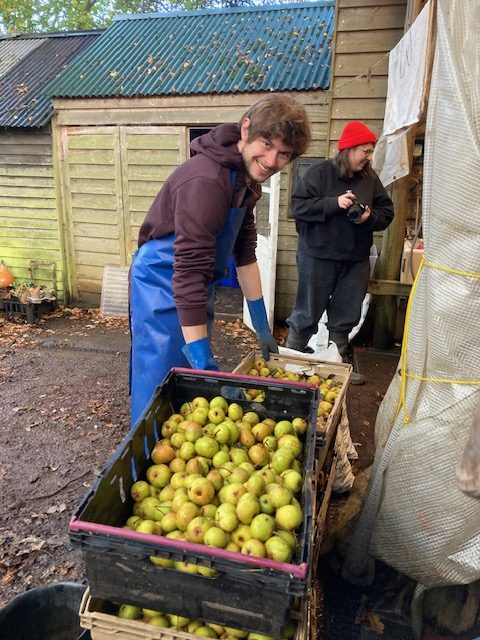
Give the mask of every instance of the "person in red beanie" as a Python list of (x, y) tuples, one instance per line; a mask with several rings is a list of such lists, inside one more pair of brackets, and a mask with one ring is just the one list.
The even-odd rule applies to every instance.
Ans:
[(350, 380), (353, 384), (363, 384), (366, 378), (355, 370), (353, 348), (348, 339), (350, 331), (358, 324), (370, 274), (370, 249), (373, 242), (373, 232), (384, 230), (391, 223), (394, 214), (392, 202), (370, 164), (377, 137), (363, 122), (353, 121), (345, 125), (338, 142), (338, 155), (311, 165), (304, 173), (292, 195), (292, 212), (299, 237), (296, 257), (298, 274), (298, 283), (295, 303), (287, 322), (289, 328), (286, 347), (303, 352), (308, 351), (308, 341), (317, 331), (320, 318), (327, 310), (329, 339), (336, 344), (343, 361), (354, 364), (354, 371)]

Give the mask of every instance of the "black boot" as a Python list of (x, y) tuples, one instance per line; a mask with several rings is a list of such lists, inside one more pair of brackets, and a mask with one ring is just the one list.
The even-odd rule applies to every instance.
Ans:
[(290, 327), (285, 345), (286, 349), (287, 348), (302, 352), (307, 352), (307, 345), (309, 338), (297, 333)]
[(343, 362), (352, 364), (353, 368), (350, 378), (350, 383), (354, 385), (361, 385), (365, 383), (365, 376), (358, 372), (358, 366), (354, 355), (353, 346), (348, 340), (348, 334), (338, 334), (330, 332), (329, 335), (329, 340), (333, 342), (337, 345), (338, 350)]

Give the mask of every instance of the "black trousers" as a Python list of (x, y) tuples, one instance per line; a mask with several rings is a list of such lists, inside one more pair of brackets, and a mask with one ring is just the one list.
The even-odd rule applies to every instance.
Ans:
[(327, 326), (331, 333), (343, 334), (348, 333), (357, 325), (360, 319), (363, 300), (367, 291), (370, 272), (370, 259), (359, 261), (327, 260), (315, 258), (304, 253), (297, 252), (298, 285), (294, 307), (287, 321), (288, 326), (297, 334), (306, 338), (306, 342), (318, 331), (318, 323), (326, 309), (328, 317)]

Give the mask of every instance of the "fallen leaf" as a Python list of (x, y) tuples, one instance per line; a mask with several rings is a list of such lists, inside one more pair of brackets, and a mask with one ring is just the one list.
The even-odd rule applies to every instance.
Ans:
[(371, 630), (375, 633), (379, 635), (383, 635), (385, 627), (384, 623), (381, 622), (380, 617), (376, 614), (368, 610), (367, 615), (367, 619)]
[(385, 627), (384, 623), (382, 623), (380, 617), (375, 613), (369, 610), (364, 609), (356, 616), (355, 620), (355, 624), (361, 624), (365, 622), (369, 625), (371, 631), (372, 631), (378, 635), (383, 635)]

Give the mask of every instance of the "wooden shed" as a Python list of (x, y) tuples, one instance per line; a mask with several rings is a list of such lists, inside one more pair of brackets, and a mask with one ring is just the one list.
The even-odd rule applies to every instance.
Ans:
[[(331, 47), (334, 28), (334, 0), (323, 0), (319, 2), (260, 7), (121, 16), (49, 89), (55, 108), (54, 130), (58, 163), (56, 169), (66, 249), (68, 274), (65, 285), (73, 300), (98, 305), (105, 265), (127, 266), (136, 247), (139, 228), (154, 197), (171, 171), (187, 157), (189, 142), (197, 135), (220, 123), (238, 120), (248, 107), (263, 95), (272, 91), (291, 92), (305, 104), (313, 125), (313, 143), (309, 152), (314, 157), (325, 157), (328, 123)], [(279, 267), (288, 265), (295, 279), (293, 222), (288, 216), (293, 166), (281, 175), (278, 202), (279, 230), (275, 235), (274, 256)], [(264, 200), (258, 209), (257, 226), (260, 233), (270, 234), (271, 221)], [(280, 316), (288, 309), (282, 299), (285, 276), (279, 271), (277, 283)]]
[[(332, 155), (342, 126), (350, 119), (363, 119), (376, 133), (381, 134), (387, 88), (388, 54), (404, 33), (407, 0), (327, 0), (316, 2), (233, 9), (124, 16), (115, 19), (111, 27), (48, 89), (55, 107), (53, 126), (57, 162), (55, 171), (66, 264), (64, 284), (68, 299), (87, 304), (99, 304), (103, 272), (105, 265), (127, 266), (136, 247), (138, 229), (156, 193), (173, 168), (187, 158), (189, 140), (218, 123), (237, 120), (249, 105), (268, 91), (290, 92), (305, 103), (312, 123), (313, 142), (306, 156), (294, 162), (280, 175), (278, 195), (264, 198), (258, 208), (257, 223), (260, 234), (273, 234), (275, 297), (275, 321), (283, 321), (292, 309), (297, 281), (295, 258), (297, 238), (290, 212), (291, 188), (309, 162)], [(267, 202), (278, 201), (277, 219), (273, 220)]]
[(17, 283), (33, 280), (50, 288), (56, 284), (59, 296), (63, 298), (63, 282), (64, 276), (62, 238), (56, 204), (51, 127), (50, 123), (53, 111), (51, 100), (42, 93), (45, 85), (50, 82), (74, 59), (97, 38), (100, 31), (36, 35), (0, 37), (0, 258), (6, 262)]

